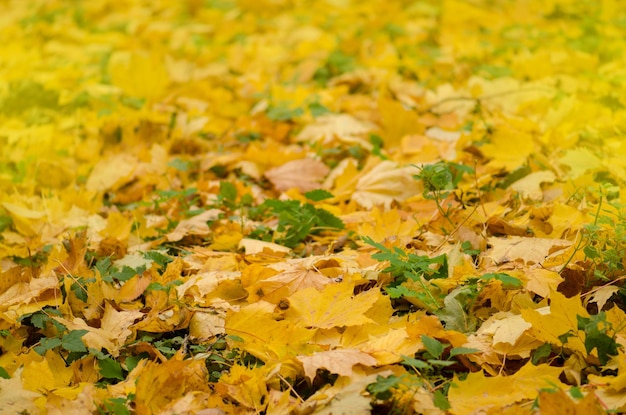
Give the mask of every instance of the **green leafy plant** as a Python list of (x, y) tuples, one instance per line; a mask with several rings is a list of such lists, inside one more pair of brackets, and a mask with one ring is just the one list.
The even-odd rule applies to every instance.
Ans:
[(585, 331), (585, 350), (589, 353), (596, 348), (601, 365), (605, 365), (611, 357), (618, 355), (618, 345), (616, 338), (617, 333), (621, 331), (624, 327), (613, 327), (612, 323), (606, 320), (606, 312), (599, 312), (598, 314), (585, 317), (577, 316), (578, 324), (578, 329)]
[(447, 392), (449, 388), (452, 374), (460, 371), (446, 371), (446, 368), (460, 364), (457, 360), (458, 356), (476, 353), (478, 349), (459, 347), (453, 348), (449, 345), (427, 335), (422, 335), (421, 339), (425, 350), (419, 352), (414, 356), (402, 356), (401, 364), (414, 372), (404, 374), (399, 376), (393, 375), (386, 377), (378, 376), (375, 382), (368, 385), (366, 389), (375, 401), (378, 406), (384, 406), (389, 409), (391, 413), (405, 413), (406, 402), (402, 403), (404, 392), (422, 387), (432, 392), (433, 404), (443, 411), (451, 408), (447, 398)]
[[(429, 280), (439, 278), (445, 278), (447, 275), (447, 257), (443, 254), (432, 258), (425, 255), (418, 255), (409, 253), (398, 247), (388, 248), (369, 237), (363, 237), (362, 240), (366, 243), (382, 251), (371, 256), (378, 261), (388, 261), (389, 265), (383, 272), (388, 272), (394, 277), (394, 281), (385, 288), (391, 298), (412, 297), (419, 299), (426, 307), (430, 311), (434, 311), (440, 309), (442, 305), (440, 298), (435, 297), (429, 286)], [(400, 285), (407, 280), (416, 281), (421, 288), (419, 291)]]
[[(344, 228), (343, 222), (333, 214), (310, 203), (303, 203), (297, 200), (284, 200), (268, 199), (260, 205), (250, 210), (251, 216), (260, 218), (264, 218), (268, 216), (277, 218), (278, 223), (272, 232), (266, 227), (262, 227), (250, 236), (265, 240), (270, 239), (280, 244), (293, 248), (303, 241), (310, 235), (314, 235), (324, 230), (340, 230)], [(318, 190), (304, 194), (315, 202), (331, 197), (331, 194), (322, 190)]]
[(443, 202), (457, 186), (460, 182), (464, 174), (471, 174), (475, 171), (471, 168), (462, 164), (445, 161), (440, 161), (436, 163), (422, 166), (415, 166), (419, 168), (419, 173), (413, 176), (414, 178), (422, 181), (424, 186), (423, 195), (426, 199), (434, 200), (441, 215), (445, 218), (454, 226), (452, 222), (449, 218), (449, 211), (446, 211), (442, 205)]

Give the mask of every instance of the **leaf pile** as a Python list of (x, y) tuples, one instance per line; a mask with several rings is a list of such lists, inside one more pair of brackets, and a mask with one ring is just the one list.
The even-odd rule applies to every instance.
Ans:
[(114, 1), (25, 0), (4, 2), (0, 27), (0, 231), (0, 409), (11, 414), (209, 414), (488, 413), (594, 414), (626, 411), (626, 218), (625, 69), (626, 6), (617, 0), (468, 1), (456, 0), (342, 1), (256, 0)]

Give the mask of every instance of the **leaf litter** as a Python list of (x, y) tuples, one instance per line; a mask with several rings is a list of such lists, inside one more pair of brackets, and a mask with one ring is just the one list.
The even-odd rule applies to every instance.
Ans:
[(0, 141), (0, 406), (5, 413), (193, 414), (496, 413), (588, 414), (626, 411), (626, 335), (625, 292), (626, 220), (623, 69), (626, 8), (617, 0), (599, 2), (559, 0), (512, 2), (441, 0), (378, 2), (229, 1), (83, 2), (29, 0), (8, 2), (0, 19), (1, 34)]

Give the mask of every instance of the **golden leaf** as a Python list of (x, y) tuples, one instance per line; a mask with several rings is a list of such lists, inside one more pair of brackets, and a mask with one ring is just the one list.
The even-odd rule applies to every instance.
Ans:
[(329, 328), (360, 325), (372, 322), (365, 314), (373, 305), (380, 293), (376, 288), (357, 295), (353, 295), (354, 284), (348, 281), (340, 283), (327, 284), (321, 291), (313, 287), (301, 289), (288, 298), (290, 305), (284, 316), (289, 320), (301, 323), (308, 327), (329, 329)]
[(500, 408), (523, 400), (536, 398), (541, 388), (567, 387), (558, 379), (562, 369), (557, 367), (551, 367), (545, 364), (535, 366), (528, 361), (519, 371), (510, 376), (485, 377), (482, 372), (471, 373), (462, 381), (455, 380), (449, 391), (448, 399), (452, 407), (451, 412), (459, 415), (470, 414), (480, 410), (484, 411), (493, 408)]
[[(577, 316), (584, 317), (589, 317), (588, 313), (581, 303), (581, 298), (576, 296), (569, 299), (558, 292), (551, 292), (550, 297), (551, 301), (550, 306), (538, 310), (524, 309), (521, 310), (521, 315), (528, 323), (532, 324), (529, 334), (538, 340), (549, 343), (558, 347), (564, 346), (579, 353), (583, 356), (588, 356), (584, 344), (584, 333), (578, 329), (578, 325)], [(567, 335), (567, 339), (563, 342), (559, 337)]]
[(327, 351), (317, 352), (309, 356), (298, 356), (297, 359), (303, 364), (305, 375), (312, 381), (315, 377), (318, 369), (323, 368), (328, 370), (341, 376), (351, 376), (353, 365), (360, 364), (367, 366), (371, 366), (376, 365), (377, 361), (371, 356), (358, 350), (350, 349), (337, 349)]
[(366, 209), (370, 209), (376, 206), (383, 206), (388, 209), (392, 202), (396, 201), (400, 202), (418, 194), (419, 190), (417, 180), (413, 179), (411, 175), (419, 173), (415, 167), (399, 167), (396, 163), (386, 160), (377, 164), (364, 174), (360, 175), (356, 184), (351, 199), (358, 203)]
[(273, 168), (265, 172), (265, 176), (275, 187), (278, 191), (286, 191), (293, 188), (297, 189), (301, 192), (304, 193), (321, 187), (321, 183), (330, 170), (322, 161), (307, 158), (287, 162), (281, 166)]

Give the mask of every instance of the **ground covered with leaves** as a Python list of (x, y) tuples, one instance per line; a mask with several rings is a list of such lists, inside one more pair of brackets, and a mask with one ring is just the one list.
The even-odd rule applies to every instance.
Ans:
[(110, 0), (78, 2), (67, 0), (6, 0), (0, 18), (0, 220), (0, 407), (5, 414), (345, 414), (598, 413), (626, 411), (626, 195), (623, 190), (626, 179), (626, 6), (619, 0), (403, 0), (382, 2), (373, 0)]

